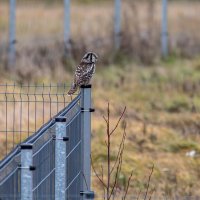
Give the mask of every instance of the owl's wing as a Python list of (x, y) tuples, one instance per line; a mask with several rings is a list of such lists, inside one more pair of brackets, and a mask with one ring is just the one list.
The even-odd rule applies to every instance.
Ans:
[(95, 64), (85, 63), (86, 62), (81, 62), (77, 67), (75, 72), (74, 83), (76, 85), (86, 84), (85, 83), (85, 82), (87, 83), (91, 78), (95, 71)]
[(83, 76), (90, 74), (94, 74), (95, 72), (95, 64), (87, 64), (84, 71), (82, 75)]
[(85, 66), (84, 68), (85, 64), (82, 62), (77, 66), (74, 77), (74, 83), (77, 84), (81, 78), (82, 76), (85, 72)]

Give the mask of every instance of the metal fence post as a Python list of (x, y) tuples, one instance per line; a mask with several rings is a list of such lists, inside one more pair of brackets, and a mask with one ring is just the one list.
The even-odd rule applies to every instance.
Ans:
[(83, 191), (81, 191), (81, 195), (83, 195), (83, 199), (92, 199), (94, 198), (94, 194), (91, 190), (90, 192), (91, 182), (91, 157), (90, 159), (91, 151), (91, 112), (95, 110), (93, 109), (91, 109), (91, 85), (86, 85), (88, 86), (81, 86), (81, 100), (82, 120), (82, 158), (83, 170), (82, 168), (83, 178)]
[(162, 0), (162, 31), (161, 35), (162, 34), (161, 38), (162, 48), (162, 55), (163, 57), (167, 57), (168, 55), (168, 18), (167, 14), (168, 0)]
[(30, 144), (22, 144), (21, 147), (21, 167), (20, 165), (21, 173), (21, 200), (32, 200), (33, 198), (32, 187), (33, 189), (33, 174), (32, 170), (36, 169), (32, 165), (32, 145)]
[(64, 0), (64, 42), (65, 46), (66, 50), (65, 48), (67, 54), (70, 54), (70, 47), (71, 49), (70, 44), (70, 2), (71, 4), (70, 0)]
[(117, 51), (120, 47), (121, 39), (120, 35), (121, 33), (121, 0), (115, 0), (115, 10), (114, 25), (114, 38), (115, 48)]
[(14, 66), (15, 60), (15, 46), (16, 40), (15, 36), (16, 28), (16, 0), (10, 0), (10, 9), (9, 13), (10, 11), (9, 27), (9, 69), (13, 64)]
[(55, 119), (56, 123), (56, 133), (55, 138), (56, 142), (55, 147), (55, 200), (65, 200), (66, 198), (66, 191), (65, 193), (66, 185), (66, 145), (65, 141), (67, 140), (66, 133), (66, 118), (64, 117), (58, 117)]

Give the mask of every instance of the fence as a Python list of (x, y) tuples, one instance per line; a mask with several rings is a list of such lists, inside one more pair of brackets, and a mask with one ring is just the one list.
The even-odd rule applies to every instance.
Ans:
[(15, 83), (13, 84), (8, 83), (4, 84), (0, 84), (0, 119), (1, 125), (0, 129), (1, 137), (1, 152), (0, 159), (4, 156), (11, 150), (19, 143), (37, 131), (38, 128), (52, 118), (58, 111), (63, 109), (71, 100), (67, 95), (67, 91), (69, 88), (69, 86), (65, 84), (40, 84), (34, 85), (28, 84), (24, 85)]
[(70, 102), (68, 106), (62, 109), (55, 117), (45, 124), (37, 131), (23, 142), (15, 147), (0, 163), (0, 199), (20, 199), (25, 200), (30, 199), (54, 199), (58, 200), (67, 199), (92, 199), (94, 195), (90, 190), (90, 117), (92, 109), (91, 108), (91, 91), (90, 87), (82, 87), (79, 95), (78, 95)]
[[(15, 32), (16, 27), (15, 22), (15, 16), (16, 0), (10, 0), (10, 34), (9, 39), (10, 37), (9, 46), (10, 47), (9, 54), (10, 52), (9, 57), (10, 65), (14, 65), (15, 55)], [(121, 24), (121, 12), (122, 8), (121, 4), (121, 0), (115, 0), (115, 15), (114, 26), (115, 48), (119, 50), (120, 44)], [(167, 55), (168, 49), (167, 37), (168, 33), (167, 26), (167, 0), (162, 0), (163, 9), (162, 14), (163, 14), (162, 27), (162, 53), (165, 57)], [(70, 34), (70, 0), (64, 0), (64, 42), (67, 48), (69, 48)]]

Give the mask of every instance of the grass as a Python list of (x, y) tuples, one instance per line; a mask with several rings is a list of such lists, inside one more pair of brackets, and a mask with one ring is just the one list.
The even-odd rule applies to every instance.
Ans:
[[(101, 46), (106, 37), (111, 44), (110, 37), (112, 33), (112, 18), (113, 14), (112, 3), (98, 4), (98, 10), (95, 4), (83, 4), (73, 3), (71, 15), (72, 21), (71, 27), (73, 39), (79, 46), (74, 51), (76, 55), (76, 61), (67, 60), (63, 55), (63, 46), (59, 43), (62, 39), (62, 28), (63, 8), (58, 4), (53, 4), (47, 7), (46, 4), (18, 4), (17, 19), (17, 42), (18, 62), (13, 74), (6, 72), (4, 62), (0, 62), (1, 76), (1, 83), (13, 80), (20, 82), (30, 81), (35, 82), (70, 82), (72, 75), (72, 68), (80, 59), (82, 51), (94, 49), (99, 55), (99, 60), (104, 62), (98, 63), (96, 72), (93, 82), (93, 103), (96, 111), (93, 115), (92, 124), (92, 154), (96, 166), (105, 163), (106, 157), (104, 144), (105, 136), (105, 125), (102, 117), (106, 112), (107, 100), (111, 105), (112, 113), (111, 120), (114, 122), (125, 104), (128, 110), (126, 115), (127, 125), (127, 137), (124, 154), (123, 169), (120, 182), (122, 186), (133, 168), (134, 174), (130, 189), (130, 194), (138, 194), (140, 189), (144, 190), (150, 167), (154, 162), (155, 168), (150, 189), (156, 188), (155, 197), (162, 196), (172, 198), (176, 194), (183, 196), (190, 195), (200, 195), (200, 162), (199, 158), (200, 152), (200, 88), (199, 84), (200, 76), (200, 58), (186, 59), (181, 58), (180, 48), (193, 54), (193, 43), (188, 42), (195, 38), (197, 45), (199, 40), (199, 2), (185, 2), (181, 3), (175, 2), (170, 2), (169, 9), (169, 20), (172, 49), (175, 53), (164, 61), (156, 59), (154, 63), (147, 66), (138, 61), (135, 57), (131, 60), (128, 55), (129, 51), (123, 51), (118, 53), (106, 54), (108, 46)], [(3, 17), (0, 22), (0, 27), (2, 38), (2, 45), (6, 45), (8, 29), (8, 5), (4, 3), (0, 7), (0, 11)], [(138, 16), (140, 31), (144, 33), (148, 24), (147, 4), (137, 4)], [(120, 134), (117, 134), (112, 142), (113, 152), (112, 158), (116, 157)], [(160, 40), (160, 15), (156, 15), (154, 29)], [(95, 192), (100, 193), (99, 183), (93, 175), (93, 185)], [(186, 152), (196, 150), (196, 156), (192, 158), (186, 156)], [(132, 17), (130, 9), (126, 5), (127, 1), (122, 7)], [(160, 5), (156, 4), (154, 13), (159, 13)], [(137, 53), (141, 46), (134, 46), (133, 50)], [(146, 55), (147, 51), (142, 42), (142, 51)], [(131, 20), (133, 32), (137, 26)], [(1, 111), (0, 120), (5, 116)], [(123, 27), (126, 27), (125, 20), (124, 14)], [(139, 38), (132, 42), (138, 44)], [(35, 18), (36, 14), (41, 20)], [(119, 127), (118, 132), (123, 131)], [(185, 35), (181, 34), (184, 30)], [(181, 40), (182, 44), (178, 45)], [(0, 151), (2, 152), (2, 145)]]
[[(198, 167), (199, 163), (200, 147), (200, 129), (198, 125), (200, 118), (200, 108), (199, 103), (200, 99), (198, 82), (198, 78), (200, 74), (196, 64), (197, 60), (192, 61), (184, 60), (177, 60), (172, 64), (164, 62), (150, 68), (139, 66), (133, 63), (126, 66), (111, 66), (105, 69), (97, 69), (97, 73), (93, 85), (93, 100), (96, 111), (94, 115), (92, 124), (93, 136), (92, 154), (95, 159), (97, 166), (105, 162), (104, 142), (105, 138), (104, 132), (105, 126), (101, 117), (106, 111), (106, 102), (110, 101), (112, 105), (112, 112), (113, 110), (112, 121), (116, 120), (120, 109), (123, 105), (127, 105), (127, 137), (123, 167), (124, 175), (127, 180), (130, 170), (134, 168), (134, 180), (131, 186), (131, 193), (137, 193), (139, 189), (145, 187), (145, 178), (148, 174), (148, 168), (153, 162), (156, 168), (155, 173), (152, 178), (152, 187), (156, 186), (156, 195), (170, 196), (171, 199), (175, 193), (182, 196), (191, 195), (200, 195), (198, 179), (199, 173)], [(116, 134), (113, 144), (113, 152), (116, 152), (120, 136)], [(186, 152), (196, 150), (196, 158), (191, 158), (186, 156)], [(94, 187), (97, 187), (98, 182), (95, 178)], [(197, 85), (192, 90), (190, 85)], [(113, 153), (114, 158), (116, 153)]]
[[(175, 193), (182, 196), (189, 195), (200, 195), (200, 187), (198, 179), (200, 176), (199, 166), (200, 167), (199, 157), (200, 153), (200, 130), (199, 126), (200, 116), (200, 89), (198, 83), (200, 72), (198, 65), (199, 60), (176, 59), (172, 63), (162, 62), (150, 67), (145, 67), (136, 63), (132, 63), (117, 65), (114, 64), (106, 67), (98, 64), (93, 83), (93, 105), (97, 111), (93, 114), (92, 123), (92, 155), (94, 160), (95, 166), (98, 166), (106, 161), (105, 142), (105, 125), (102, 117), (106, 112), (107, 101), (110, 101), (112, 113), (111, 118), (112, 122), (116, 121), (118, 116), (124, 105), (128, 106), (127, 107), (126, 119), (127, 123), (127, 138), (125, 148), (123, 165), (120, 183), (123, 186), (125, 180), (127, 180), (131, 170), (134, 169), (134, 177), (130, 187), (130, 194), (137, 194), (141, 188), (144, 191), (146, 180), (149, 172), (149, 168), (153, 163), (155, 167), (150, 190), (156, 187), (156, 191), (155, 195), (172, 197)], [(115, 159), (122, 130), (120, 126), (112, 142), (112, 159)], [(93, 186), (98, 195), (101, 193), (98, 180), (93, 175)], [(196, 150), (196, 156), (193, 158), (187, 157), (185, 153)], [(3, 82), (10, 80), (9, 76), (5, 74)], [(51, 73), (46, 78), (46, 83), (50, 79)], [(66, 73), (65, 77), (71, 77), (70, 73)], [(9, 139), (12, 145), (12, 135)], [(4, 117), (2, 112), (0, 119)], [(30, 105), (33, 111), (34, 106)]]
[[(144, 191), (146, 180), (149, 172), (149, 168), (154, 162), (155, 168), (150, 189), (156, 187), (156, 191), (155, 195), (172, 197), (175, 193), (182, 196), (189, 195), (200, 195), (200, 187), (198, 179), (200, 176), (199, 166), (200, 167), (199, 157), (200, 153), (200, 130), (199, 126), (200, 116), (200, 89), (198, 85), (198, 79), (200, 72), (197, 66), (198, 60), (176, 60), (172, 64), (161, 62), (154, 66), (150, 67), (141, 66), (135, 63), (130, 63), (124, 66), (112, 65), (105, 67), (98, 65), (93, 82), (93, 105), (97, 111), (93, 114), (92, 123), (92, 155), (96, 166), (103, 164), (106, 160), (105, 143), (105, 125), (102, 117), (106, 112), (107, 101), (110, 101), (112, 110), (111, 121), (116, 121), (121, 109), (126, 105), (127, 109), (126, 119), (127, 123), (127, 138), (125, 147), (124, 158), (120, 183), (122, 187), (125, 180), (127, 180), (131, 170), (134, 169), (134, 177), (130, 187), (130, 194), (137, 194), (141, 188)], [(116, 157), (121, 130), (121, 125), (112, 142), (113, 148), (112, 160)], [(99, 196), (101, 192), (98, 181), (93, 175), (93, 185), (94, 189)], [(196, 156), (192, 158), (186, 156), (186, 152), (196, 150)], [(46, 79), (46, 83), (50, 78), (50, 74)], [(65, 75), (70, 78), (70, 73)], [(5, 80), (9, 79), (7, 74)], [(10, 140), (12, 144), (12, 135)]]

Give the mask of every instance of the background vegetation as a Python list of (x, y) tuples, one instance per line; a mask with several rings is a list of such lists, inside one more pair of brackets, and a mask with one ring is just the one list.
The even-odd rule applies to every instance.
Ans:
[[(145, 191), (148, 175), (153, 163), (155, 165), (150, 190), (156, 189), (154, 196), (172, 199), (178, 196), (200, 196), (200, 128), (199, 124), (200, 118), (200, 25), (200, 1), (174, 1), (169, 3), (170, 56), (162, 61), (160, 54), (160, 28), (161, 12), (160, 1), (137, 1), (127, 0), (123, 1), (123, 15), (121, 39), (122, 43), (120, 50), (116, 52), (113, 48), (113, 5), (111, 0), (100, 4), (81, 2), (72, 3), (71, 17), (72, 57), (68, 59), (65, 54), (63, 40), (63, 4), (53, 4), (48, 6), (40, 1), (36, 3), (18, 0), (17, 13), (17, 42), (16, 46), (17, 52), (16, 65), (11, 72), (7, 72), (8, 18), (8, 2), (2, 3), (0, 7), (0, 12), (3, 16), (0, 20), (1, 41), (0, 46), (0, 58), (1, 82), (13, 80), (20, 82), (65, 82), (70, 83), (74, 69), (79, 62), (84, 52), (90, 50), (95, 51), (99, 56), (96, 73), (93, 82), (93, 101), (96, 111), (93, 116), (92, 127), (92, 155), (95, 166), (102, 164), (107, 160), (104, 147), (105, 135), (105, 125), (102, 116), (106, 114), (107, 101), (110, 101), (111, 117), (111, 123), (116, 121), (123, 107), (127, 106), (126, 120), (127, 124), (127, 130), (123, 163), (118, 188), (125, 188), (129, 175), (133, 169), (133, 179), (130, 184), (129, 194), (137, 196), (140, 191)], [(117, 130), (117, 134), (112, 141), (114, 158), (121, 136), (120, 134), (123, 130), (123, 122)], [(93, 186), (98, 195), (102, 194), (98, 179), (93, 175)], [(191, 151), (196, 152), (191, 156)]]

